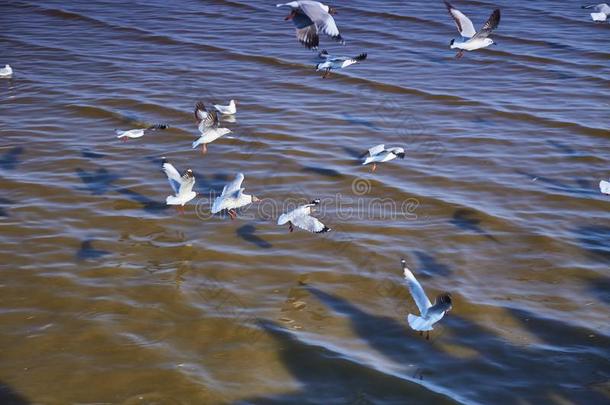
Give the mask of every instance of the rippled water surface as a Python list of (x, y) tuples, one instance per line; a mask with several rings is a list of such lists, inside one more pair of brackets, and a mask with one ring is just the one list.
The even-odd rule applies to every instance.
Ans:
[[(2, 1), (0, 5), (0, 65), (12, 64), (13, 79), (0, 79), (0, 348), (0, 404), (237, 404), (260, 403), (331, 404), (479, 403), (607, 403), (610, 399), (610, 199), (598, 192), (598, 180), (610, 177), (610, 24), (594, 24), (576, 1), (454, 1), (479, 27), (496, 6), (502, 8), (502, 21), (495, 37), (498, 45), (456, 59), (447, 44), (457, 33), (441, 1), (336, 1), (338, 24), (348, 42), (344, 48), (323, 37), (322, 44), (330, 53), (352, 55), (368, 51), (368, 60), (323, 80), (315, 71), (316, 53), (299, 46), (285, 12), (270, 1)], [(404, 257), (431, 296), (450, 290), (455, 307), (426, 340), (408, 328), (405, 315), (418, 311), (401, 277), (400, 258)], [(223, 122), (234, 133), (211, 144), (205, 156), (189, 147), (197, 134), (192, 112), (196, 100), (226, 103), (231, 97), (239, 101), (235, 122)], [(264, 201), (241, 212), (238, 220), (209, 215), (209, 198), (239, 171), (246, 173), (245, 188)], [(182, 171), (192, 167), (200, 196), (182, 216), (163, 204), (170, 190), (159, 164), (165, 155)], [(274, 225), (282, 206), (322, 198), (318, 216), (334, 231), (319, 236)], [(407, 158), (379, 166), (373, 175), (355, 156), (377, 143), (407, 148)], [(171, 127), (122, 144), (115, 138), (114, 130), (167, 122)]]

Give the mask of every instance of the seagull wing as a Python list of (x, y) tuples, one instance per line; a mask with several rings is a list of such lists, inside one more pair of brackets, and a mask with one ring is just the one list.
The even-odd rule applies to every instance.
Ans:
[(217, 127), (219, 124), (219, 119), (216, 111), (207, 111), (203, 102), (198, 102), (195, 108), (195, 115), (198, 125), (200, 132), (203, 132), (204, 128)]
[(185, 195), (191, 193), (193, 188), (195, 184), (195, 179), (193, 175), (189, 175), (186, 173), (183, 177), (182, 175), (182, 180), (178, 193), (178, 195)]
[(467, 38), (472, 38), (476, 33), (472, 21), (467, 17), (463, 13), (452, 6), (449, 2), (445, 1), (446, 6), (450, 15), (451, 15), (454, 20), (458, 30), (461, 36)]
[(419, 309), (422, 316), (425, 316), (428, 310), (432, 305), (420, 284), (416, 279), (412, 272), (403, 264), (404, 276), (405, 279), (410, 292), (416, 304)]
[(175, 194), (178, 194), (180, 189), (182, 185), (182, 178), (179, 173), (174, 166), (170, 163), (164, 161), (162, 168), (168, 178), (170, 184)]
[(581, 7), (584, 9), (593, 9), (597, 12), (606, 13), (606, 14), (610, 13), (610, 7), (609, 5), (605, 3), (600, 3), (602, 4), (595, 4), (585, 5)]
[(317, 218), (307, 215), (301, 215), (291, 219), (291, 223), (295, 226), (310, 232), (317, 233), (323, 233), (331, 230), (328, 228), (321, 222)]
[(316, 25), (306, 14), (298, 13), (294, 15), (292, 20), (296, 28), (296, 34), (298, 41), (309, 49), (313, 48), (317, 48), (319, 44), (319, 40), (318, 29)]
[(473, 39), (478, 39), (487, 38), (492, 32), (492, 31), (498, 27), (500, 20), (500, 9), (495, 9), (487, 21), (483, 26), (479, 32), (474, 35)]
[(380, 144), (369, 149), (368, 152), (369, 156), (371, 156), (371, 157), (380, 153), (384, 151), (385, 150), (385, 146), (384, 144)]
[(328, 12), (324, 10), (319, 2), (306, 2), (304, 1), (299, 3), (300, 9), (317, 27), (319, 31), (320, 31), (337, 41), (343, 42), (343, 39), (333, 17)]
[(232, 182), (227, 184), (223, 189), (221, 196), (226, 196), (230, 194), (240, 190), (242, 182), (244, 181), (244, 176), (242, 173), (238, 173), (235, 178)]

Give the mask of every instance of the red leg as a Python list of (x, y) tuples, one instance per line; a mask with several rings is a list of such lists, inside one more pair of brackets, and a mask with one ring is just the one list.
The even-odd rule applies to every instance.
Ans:
[(202, 145), (202, 149), (201, 153), (204, 154), (208, 153), (207, 152), (207, 147), (205, 143), (203, 144)]
[(373, 165), (371, 171), (372, 173), (375, 172), (377, 166), (376, 163), (373, 163)]
[(465, 51), (462, 50), (458, 51), (458, 52), (455, 57), (457, 59), (461, 59), (463, 56), (464, 52)]
[(234, 220), (235, 219), (237, 215), (235, 210), (232, 209), (228, 211), (229, 217), (230, 215), (231, 220)]

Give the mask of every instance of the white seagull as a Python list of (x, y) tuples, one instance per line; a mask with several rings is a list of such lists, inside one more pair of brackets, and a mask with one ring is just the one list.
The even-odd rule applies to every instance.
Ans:
[(188, 169), (182, 177), (176, 168), (163, 157), (162, 164), (162, 169), (167, 176), (170, 184), (175, 194), (175, 195), (166, 197), (166, 205), (175, 205), (179, 212), (184, 213), (184, 205), (196, 197), (197, 193), (192, 191), (195, 184), (195, 178), (191, 169)]
[(296, 28), (296, 35), (299, 42), (310, 49), (316, 49), (319, 45), (319, 33), (320, 31), (344, 45), (345, 43), (334, 20), (333, 15), (337, 13), (335, 8), (329, 6), (316, 1), (299, 0), (281, 4), (277, 4), (276, 7), (288, 6), (292, 8), (291, 13), (284, 20), (292, 20)]
[(398, 157), (404, 160), (405, 156), (405, 152), (403, 148), (399, 147), (392, 147), (386, 149), (384, 143), (376, 146), (369, 149), (362, 157), (365, 158), (362, 165), (373, 163), (372, 170), (373, 173), (376, 169), (377, 163), (386, 162), (394, 159)]
[(494, 29), (498, 27), (500, 20), (500, 9), (495, 9), (487, 21), (477, 33), (475, 30), (472, 21), (461, 12), (455, 8), (448, 2), (444, 1), (446, 6), (456, 25), (459, 32), (462, 37), (462, 41), (451, 40), (450, 44), (450, 48), (459, 50), (455, 58), (462, 58), (464, 51), (471, 51), (487, 47), (495, 42), (489, 37)]
[(236, 103), (234, 99), (230, 100), (229, 105), (225, 106), (217, 104), (213, 105), (214, 108), (219, 112), (224, 115), (232, 115), (236, 114)]
[(295, 226), (310, 232), (317, 233), (324, 233), (332, 230), (326, 226), (316, 218), (315, 218), (310, 215), (314, 207), (320, 204), (320, 200), (316, 199), (309, 204), (303, 205), (287, 213), (281, 215), (278, 220), (277, 225), (283, 225), (288, 223), (290, 232), (293, 232)]
[(212, 142), (221, 137), (231, 132), (231, 130), (226, 128), (219, 128), (219, 120), (217, 112), (213, 110), (211, 111), (207, 111), (203, 102), (198, 102), (195, 107), (195, 115), (198, 125), (198, 129), (201, 133), (199, 138), (191, 144), (193, 149), (194, 149), (201, 145), (202, 147), (202, 154), (207, 153), (207, 144)]
[(244, 194), (245, 188), (241, 188), (241, 185), (244, 179), (244, 175), (242, 173), (238, 173), (232, 182), (224, 186), (223, 190), (220, 196), (214, 201), (211, 211), (212, 215), (218, 213), (226, 209), (231, 219), (235, 219), (237, 215), (236, 209), (250, 204), (259, 200), (256, 196)]
[(10, 65), (6, 64), (5, 67), (0, 69), (0, 78), (9, 78), (12, 76), (13, 72), (13, 70)]
[(426, 339), (429, 339), (429, 331), (433, 329), (433, 325), (441, 320), (446, 313), (452, 309), (452, 301), (451, 294), (447, 293), (439, 294), (436, 298), (434, 305), (432, 305), (420, 284), (410, 270), (406, 267), (406, 262), (403, 258), (401, 262), (403, 269), (405, 279), (410, 292), (420, 312), (420, 316), (409, 314), (407, 319), (410, 327), (422, 334), (425, 330), (427, 333)]
[(601, 193), (605, 194), (610, 195), (610, 182), (604, 180), (600, 180), (599, 186)]
[(592, 9), (596, 12), (591, 13), (592, 20), (596, 22), (603, 22), (607, 20), (608, 16), (610, 16), (610, 6), (605, 3), (594, 5), (585, 5), (581, 7), (584, 9)]
[(367, 58), (367, 53), (362, 53), (355, 57), (334, 57), (330, 55), (324, 50), (318, 55), (326, 61), (316, 64), (316, 71), (325, 71), (323, 78), (327, 78), (331, 71), (331, 70), (335, 70), (345, 68), (353, 64), (359, 63)]
[(167, 129), (169, 126), (165, 124), (156, 124), (158, 125), (153, 125), (147, 128), (133, 129), (124, 131), (122, 130), (115, 130), (118, 139), (121, 139), (124, 143), (130, 138), (134, 139), (135, 138), (139, 138), (144, 136), (148, 132), (157, 130), (162, 129)]

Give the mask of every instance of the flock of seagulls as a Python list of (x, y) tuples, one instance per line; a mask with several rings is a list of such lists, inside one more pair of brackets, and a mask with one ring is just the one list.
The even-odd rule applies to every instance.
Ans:
[[(298, 41), (309, 49), (318, 49), (321, 33), (341, 44), (345, 43), (333, 16), (337, 14), (336, 9), (317, 1), (301, 0), (276, 5), (282, 7), (290, 8), (290, 13), (284, 18), (294, 24)], [(420, 284), (402, 259), (401, 263), (407, 286), (419, 310), (420, 316), (409, 314), (407, 320), (410, 327), (429, 338), (429, 332), (452, 307), (452, 294), (444, 293), (437, 296), (433, 305)], [(462, 38), (450, 40), (450, 49), (457, 49), (456, 58), (461, 58), (465, 51), (472, 51), (485, 48), (496, 43), (489, 37), (500, 24), (500, 9), (495, 9), (480, 30), (476, 31), (472, 22), (467, 16), (448, 2), (443, 1)], [(221, 127), (221, 120), (231, 122), (237, 111), (237, 102), (231, 99), (228, 105), (213, 104), (209, 108), (201, 101), (196, 104), (194, 111), (199, 137), (192, 144), (193, 149), (200, 147), (203, 154), (207, 153), (207, 145), (230, 133), (230, 129)], [(182, 174), (164, 157), (162, 161), (162, 170), (166, 175), (173, 193), (166, 197), (166, 204), (177, 208), (178, 212), (184, 214), (184, 206), (199, 195), (193, 190), (195, 183), (195, 176), (190, 168)], [(246, 193), (242, 185), (245, 178), (244, 173), (238, 173), (233, 181), (224, 186), (221, 195), (216, 198), (211, 209), (211, 214), (227, 213), (231, 219), (237, 218), (237, 209), (259, 201), (257, 197)], [(322, 234), (332, 230), (312, 215), (320, 200), (316, 199), (280, 216), (277, 222), (279, 226), (288, 225), (289, 232), (293, 232), (295, 227), (314, 233)], [(342, 69), (361, 62), (367, 59), (367, 53), (361, 53), (355, 57), (333, 56), (324, 50), (317, 55), (322, 61), (316, 65), (316, 70), (324, 72), (323, 78), (329, 77), (331, 71)], [(377, 164), (405, 157), (405, 150), (401, 147), (387, 147), (381, 144), (371, 148), (361, 156), (363, 165), (372, 164), (371, 173), (376, 170)], [(117, 138), (123, 141), (140, 138), (151, 132), (168, 128), (167, 124), (156, 124), (147, 127), (124, 130), (115, 130)], [(610, 14), (610, 5), (604, 4), (586, 5), (581, 8), (593, 10), (590, 17), (597, 22), (605, 22)], [(13, 70), (8, 64), (0, 70), (0, 78), (12, 78)], [(610, 195), (610, 181), (601, 180), (599, 186), (602, 193)]]

